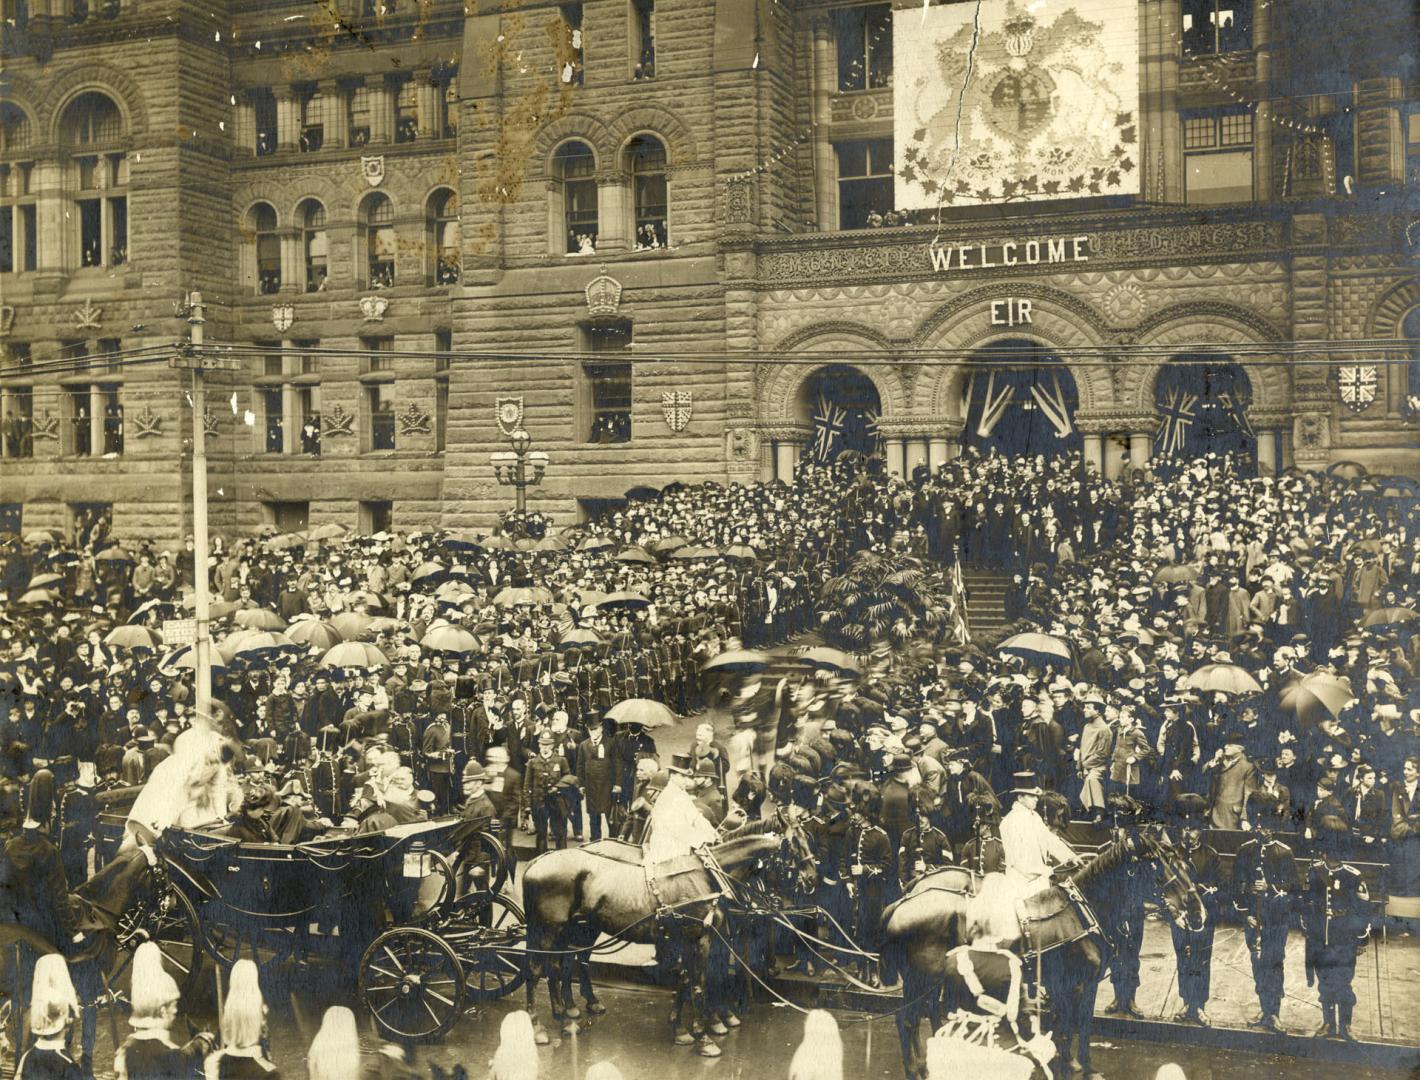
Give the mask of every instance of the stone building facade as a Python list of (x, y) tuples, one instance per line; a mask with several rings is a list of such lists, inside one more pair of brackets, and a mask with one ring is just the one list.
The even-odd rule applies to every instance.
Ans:
[[(367, 531), (484, 525), (512, 499), (495, 481), (488, 454), (506, 448), (494, 404), (511, 397), (551, 468), (529, 504), (569, 521), (637, 485), (785, 477), (814, 433), (812, 388), (825, 367), (853, 368), (872, 384), (888, 467), (904, 472), (954, 455), (968, 426), (968, 384), (980, 351), (1024, 339), (1056, 354), (1075, 387), (1074, 423), (1087, 458), (1108, 474), (1150, 452), (1159, 423), (1156, 384), (1164, 364), (1207, 350), (1246, 369), (1259, 468), (1318, 467), (1350, 459), (1382, 472), (1420, 473), (1410, 397), (1420, 389), (1410, 338), (1420, 337), (1420, 87), (1384, 43), (1416, 39), (1403, 6), (1333, 54), (1325, 92), (1295, 93), (1314, 64), (1293, 5), (1285, 26), (1270, 4), (1140, 0), (1140, 197), (1001, 204), (861, 225), (866, 198), (892, 214), (881, 155), (892, 136), (892, 93), (873, 33), (891, 6), (757, 0), (596, 0), (465, 5), (447, 0), (229, 0), (196, 8), (176, 0), (6, 0), (0, 78), (0, 414), (6, 420), (0, 501), (10, 527), (66, 529), (99, 506), (112, 508), (115, 532), (178, 539), (190, 526), (190, 440), (206, 438), (215, 529), (338, 523)], [(196, 288), (206, 303), (205, 339), (242, 367), (209, 377), (209, 414), (195, 419), (169, 355), (189, 330), (176, 302)], [(1230, 168), (1250, 176), (1251, 197), (1222, 198), (1198, 146), (1213, 123), (1231, 125)], [(1338, 371), (1375, 365), (1374, 400), (1352, 409), (1340, 401)], [(1384, 354), (1345, 346), (1360, 340), (1390, 342)], [(1247, 33), (1197, 35), (1235, 20)]]

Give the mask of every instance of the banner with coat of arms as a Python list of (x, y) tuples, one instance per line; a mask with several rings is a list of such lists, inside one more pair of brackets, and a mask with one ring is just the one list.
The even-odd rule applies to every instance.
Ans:
[(896, 209), (931, 208), (954, 203), (991, 203), (1009, 199), (1035, 200), (1138, 193), (1138, 4), (1130, 0), (984, 0), (974, 3), (903, 7), (894, 12), (893, 77)]
[(1338, 368), (1338, 382), (1342, 403), (1354, 412), (1359, 413), (1364, 412), (1375, 400), (1378, 384), (1378, 369), (1376, 365), (1346, 365)]

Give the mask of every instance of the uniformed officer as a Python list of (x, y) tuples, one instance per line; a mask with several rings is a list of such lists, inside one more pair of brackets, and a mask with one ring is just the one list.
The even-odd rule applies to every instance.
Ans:
[[(869, 787), (862, 791), (856, 807), (847, 842), (852, 861), (849, 868), (850, 887), (855, 901), (855, 939), (862, 948), (871, 953), (881, 952), (882, 916), (886, 905), (896, 899), (898, 894), (894, 852), (888, 831), (876, 823), (881, 807), (881, 794)], [(860, 968), (871, 985), (878, 986), (880, 981), (876, 965), (865, 959), (860, 962)]]
[[(847, 844), (853, 820), (849, 812), (847, 792), (842, 785), (834, 783), (825, 788), (820, 812), (811, 819), (807, 830), (812, 838), (820, 870), (813, 904), (822, 914), (817, 936), (825, 940), (835, 940), (837, 936), (834, 923), (845, 932), (849, 931), (850, 915), (850, 900), (847, 882), (850, 860)], [(809, 974), (813, 973), (812, 959), (804, 959), (804, 965)]]
[(453, 811), (453, 792), (452, 773), (454, 756), (451, 744), (451, 725), (446, 711), (437, 712), (425, 728), (420, 738), (420, 752), (426, 769), (428, 786), (434, 797), (434, 804), (437, 814), (443, 815)]
[[(1104, 1010), (1107, 1014), (1144, 1019), (1134, 1001), (1140, 982), (1140, 955), (1143, 941), (1145, 902), (1151, 890), (1150, 881), (1134, 862), (1121, 867), (1118, 883), (1118, 913), (1111, 936), (1112, 954), (1109, 963), (1109, 972), (1115, 998)], [(1112, 839), (1121, 839), (1137, 828), (1144, 806), (1128, 795), (1116, 794), (1107, 797), (1106, 808), (1112, 819)]]
[(97, 822), (97, 804), (94, 796), (97, 783), (96, 771), (93, 762), (80, 762), (77, 778), (61, 790), (56, 821), (56, 838), (66, 878), (74, 886), (89, 878), (88, 858)]
[(935, 799), (929, 788), (919, 785), (912, 788), (909, 797), (915, 822), (904, 831), (898, 855), (899, 879), (905, 891), (913, 881), (929, 872), (952, 863), (952, 848), (945, 833), (932, 823), (930, 815), (935, 805)]
[(1281, 808), (1268, 803), (1254, 811), (1256, 835), (1240, 845), (1235, 859), (1231, 894), (1235, 911), (1245, 919), (1244, 934), (1251, 958), (1255, 986), (1261, 1011), (1249, 1026), (1274, 1033), (1284, 1033), (1277, 1019), (1282, 996), (1285, 951), (1290, 919), (1292, 897), (1300, 891), (1301, 884), (1292, 849), (1275, 836)]
[(999, 803), (993, 795), (989, 797), (973, 794), (967, 798), (972, 816), (972, 835), (960, 848), (957, 853), (959, 863), (969, 868), (977, 875), (983, 877), (989, 873), (999, 873), (1004, 871), (1004, 850), (1000, 836)]
[(1369, 892), (1359, 870), (1339, 857), (1348, 830), (1345, 820), (1336, 814), (1316, 815), (1310, 825), (1315, 858), (1308, 871), (1302, 923), (1306, 938), (1305, 962), (1308, 986), (1316, 979), (1324, 1022), (1316, 1034), (1349, 1041), (1354, 1039), (1349, 1030), (1356, 998), (1352, 988), (1359, 949), (1363, 948), (1370, 934)]
[(1180, 829), (1180, 846), (1189, 864), (1189, 873), (1203, 901), (1206, 917), (1202, 927), (1171, 925), (1179, 992), (1184, 1007), (1174, 1018), (1176, 1022), (1210, 1026), (1211, 1022), (1205, 1007), (1210, 995), (1212, 951), (1220, 902), (1222, 867), (1218, 852), (1206, 842), (1204, 827), (1207, 811), (1207, 800), (1194, 793), (1185, 792), (1177, 796), (1174, 803), (1175, 819)]
[(531, 814), (536, 840), (536, 851), (539, 855), (548, 849), (548, 834), (550, 829), (556, 848), (566, 848), (567, 826), (564, 803), (557, 782), (570, 773), (565, 757), (557, 751), (556, 741), (551, 732), (544, 732), (538, 738), (538, 753), (526, 763), (522, 794), (523, 809)]

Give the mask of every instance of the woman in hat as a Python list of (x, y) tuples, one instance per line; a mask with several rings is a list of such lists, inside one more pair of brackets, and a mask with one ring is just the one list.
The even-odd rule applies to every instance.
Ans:
[(204, 1080), (279, 1080), (279, 1070), (268, 1059), (263, 1048), (266, 1034), (266, 1008), (260, 988), (258, 968), (252, 960), (242, 958), (233, 966), (229, 986), (220, 1021), (221, 1048), (208, 1056), (204, 1065)]
[(200, 1033), (181, 1047), (171, 1040), (170, 1029), (177, 1016), (180, 992), (176, 982), (164, 966), (164, 958), (157, 944), (150, 941), (140, 945), (135, 953), (132, 965), (132, 1011), (129, 1022), (134, 1030), (119, 1048), (115, 1057), (114, 1067), (118, 1080), (170, 1080), (197, 1075), (202, 1061), (215, 1046), (215, 1040), (209, 1033)]
[(15, 1073), (16, 1080), (80, 1080), (87, 1072), (68, 1052), (69, 1029), (80, 1012), (79, 1002), (64, 959), (58, 954), (46, 954), (38, 958), (35, 964), (30, 1003), (30, 1030), (35, 1039), (33, 1046), (20, 1058)]

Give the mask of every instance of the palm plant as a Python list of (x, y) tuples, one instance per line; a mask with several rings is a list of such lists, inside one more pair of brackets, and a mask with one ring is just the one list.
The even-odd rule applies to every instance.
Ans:
[(842, 575), (827, 580), (820, 591), (821, 633), (836, 646), (861, 652), (882, 644), (901, 651), (914, 639), (941, 637), (949, 622), (949, 594), (939, 579), (928, 573), (921, 560), (908, 556), (864, 551), (856, 553)]

